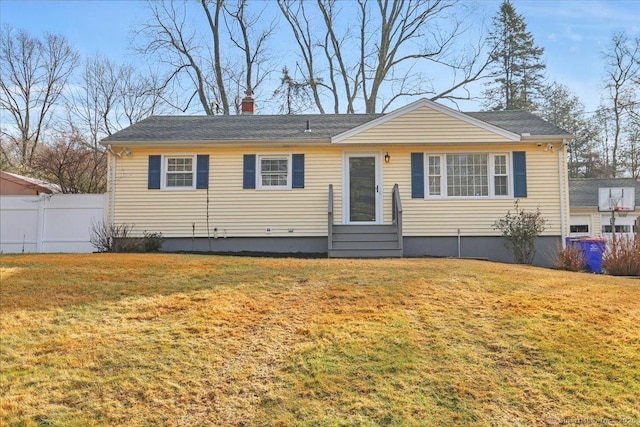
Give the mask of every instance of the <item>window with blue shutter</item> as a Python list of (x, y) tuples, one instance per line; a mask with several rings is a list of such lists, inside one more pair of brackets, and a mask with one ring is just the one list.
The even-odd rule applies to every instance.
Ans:
[(513, 152), (513, 165), (514, 187), (514, 197), (519, 198), (523, 197), (527, 197), (527, 184), (526, 161), (526, 152), (521, 151), (519, 152)]
[(425, 182), (424, 173), (424, 157), (423, 153), (411, 153), (411, 198), (424, 198), (424, 186)]
[(292, 154), (292, 188), (304, 188), (305, 170), (304, 158), (304, 154)]
[(208, 189), (209, 171), (209, 155), (197, 155), (197, 159), (196, 164), (197, 168), (196, 177), (196, 189)]
[(150, 155), (148, 159), (148, 189), (160, 189), (161, 183), (161, 163), (162, 159), (160, 155)]
[(256, 181), (255, 173), (256, 167), (256, 155), (244, 155), (243, 164), (243, 189), (255, 189)]

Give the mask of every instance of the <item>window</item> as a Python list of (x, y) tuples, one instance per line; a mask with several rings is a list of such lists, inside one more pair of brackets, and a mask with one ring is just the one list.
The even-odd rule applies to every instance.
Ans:
[(571, 225), (570, 228), (570, 233), (589, 233), (589, 225)]
[[(427, 197), (506, 197), (510, 195), (508, 154), (481, 154), (459, 154), (431, 155), (427, 156), (427, 183), (428, 190)], [(441, 166), (446, 163), (445, 169)]]
[[(631, 225), (616, 225), (615, 228), (616, 233), (630, 233), (631, 231)], [(612, 233), (612, 226), (610, 225), (603, 225), (602, 228), (602, 232), (605, 233)]]
[(428, 167), (428, 196), (441, 196), (442, 187), (441, 184), (441, 156), (429, 156), (428, 159), (429, 164)]
[(164, 187), (168, 189), (191, 189), (195, 188), (194, 183), (194, 156), (189, 156), (187, 157), (165, 157), (165, 174)]
[(509, 193), (507, 161), (507, 155), (493, 155), (494, 165), (494, 196), (507, 196)]
[(290, 179), (290, 167), (289, 156), (259, 156), (259, 171), (258, 188), (265, 189), (286, 189), (291, 188)]
[(457, 155), (447, 155), (447, 195), (450, 197), (463, 197), (468, 196), (475, 197), (488, 196), (487, 156), (482, 154), (468, 155)]

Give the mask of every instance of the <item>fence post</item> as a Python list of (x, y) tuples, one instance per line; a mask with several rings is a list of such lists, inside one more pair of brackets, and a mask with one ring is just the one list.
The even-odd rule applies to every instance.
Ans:
[(38, 219), (36, 235), (36, 252), (41, 253), (45, 251), (44, 245), (45, 225), (46, 204), (47, 200), (47, 196), (43, 195), (40, 195), (38, 201), (38, 214), (37, 219)]

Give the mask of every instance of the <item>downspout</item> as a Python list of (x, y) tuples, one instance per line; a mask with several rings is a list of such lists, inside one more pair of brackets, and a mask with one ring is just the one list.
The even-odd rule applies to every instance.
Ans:
[(110, 143), (108, 146), (108, 150), (111, 154), (112, 161), (111, 170), (111, 182), (109, 188), (109, 215), (109, 224), (111, 229), (114, 225), (115, 205), (115, 187), (116, 173), (117, 155), (112, 149)]
[(568, 144), (567, 140), (563, 139), (562, 145), (558, 152), (559, 179), (560, 187), (560, 209), (561, 231), (561, 242), (562, 248), (566, 248), (566, 239), (567, 235), (566, 230), (566, 202), (565, 185), (568, 185), (568, 177), (565, 171), (565, 167), (566, 163), (564, 160), (564, 156), (565, 150)]

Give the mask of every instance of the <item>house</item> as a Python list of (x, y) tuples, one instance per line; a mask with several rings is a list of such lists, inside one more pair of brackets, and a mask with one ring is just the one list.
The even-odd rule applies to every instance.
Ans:
[[(640, 208), (638, 204), (640, 197), (640, 179), (634, 178), (616, 178), (612, 179), (582, 178), (582, 179), (569, 179), (570, 211), (570, 237), (603, 237), (608, 239), (612, 237), (614, 229), (617, 234), (631, 236), (635, 233), (640, 233), (637, 220), (640, 216)], [(615, 188), (634, 190), (634, 204), (629, 211), (619, 211), (612, 214), (604, 199), (601, 207), (600, 194), (602, 190)], [(615, 225), (612, 225), (612, 216), (615, 220)]]
[(161, 232), (166, 238), (162, 250), (327, 254), (331, 257), (445, 256), (480, 257), (506, 261), (513, 260), (492, 224), (512, 209), (516, 200), (529, 211), (539, 208), (549, 224), (538, 242), (537, 264), (548, 265), (568, 233), (569, 205), (565, 148), (572, 135), (528, 113), (516, 111), (462, 113), (424, 98), (388, 114), (319, 115), (253, 115), (253, 99), (243, 98), (243, 116), (152, 116), (101, 141), (110, 152), (109, 202), (108, 215), (111, 222), (133, 224), (136, 231)]
[(18, 195), (22, 196), (29, 195), (52, 194), (61, 192), (61, 188), (56, 184), (34, 178), (16, 174), (3, 171), (0, 171), (0, 195)]

